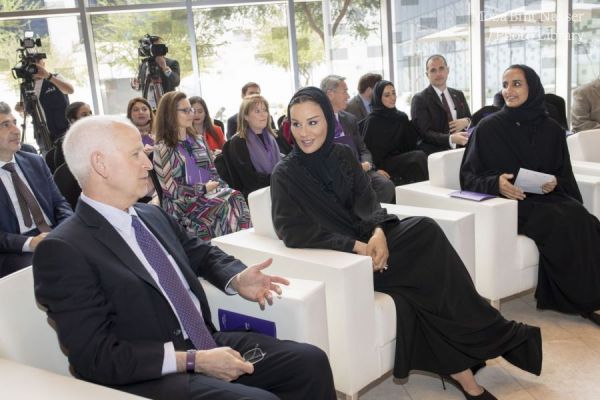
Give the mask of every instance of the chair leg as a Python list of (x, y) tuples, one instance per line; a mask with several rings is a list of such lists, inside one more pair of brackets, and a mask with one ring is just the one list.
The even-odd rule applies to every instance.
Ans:
[(336, 391), (337, 397), (338, 400), (358, 400), (358, 393), (351, 394), (341, 393), (343, 392)]
[(491, 300), (491, 304), (493, 308), (498, 309), (496, 310), (500, 311), (500, 299), (494, 299), (496, 300)]

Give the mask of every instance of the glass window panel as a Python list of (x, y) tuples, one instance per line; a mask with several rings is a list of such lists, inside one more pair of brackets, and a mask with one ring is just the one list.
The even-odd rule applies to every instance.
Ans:
[(128, 100), (142, 93), (131, 88), (131, 79), (136, 77), (141, 60), (138, 54), (139, 40), (146, 34), (160, 36), (168, 48), (167, 58), (176, 59), (180, 65), (180, 83), (179, 90), (188, 91), (193, 85), (190, 49), (187, 26), (187, 19), (185, 10), (147, 11), (120, 13), (94, 14), (91, 18), (99, 76), (101, 87), (100, 93), (104, 110), (108, 114), (125, 114)]
[(526, 64), (537, 71), (547, 93), (555, 92), (556, 76), (556, 0), (485, 0), (483, 16), (484, 20), (485, 88), (485, 104), (492, 104), (494, 95), (501, 90), (501, 79), (503, 71), (512, 64)]
[(76, 7), (77, 5), (76, 0), (13, 0), (9, 1), (4, 1), (0, 3), (0, 18), (2, 12), (16, 11), (35, 10), (47, 9), (66, 8)]
[(469, 17), (470, 2), (466, 0), (445, 0), (441, 1), (427, 0), (415, 1), (395, 0), (393, 16), (393, 34), (396, 58), (395, 62), (396, 90), (398, 94), (397, 107), (410, 115), (410, 105), (413, 95), (427, 87), (429, 82), (425, 74), (425, 63), (428, 57), (434, 54), (441, 54), (446, 58), (450, 71), (447, 86), (463, 91), (468, 102), (471, 103), (470, 81), (471, 77), (470, 58), (470, 38)]
[[(36, 49), (47, 54), (46, 67), (50, 72), (59, 73), (74, 86), (75, 92), (68, 97), (70, 101), (82, 101), (92, 105), (92, 98), (84, 46), (80, 33), (80, 17), (72, 16), (44, 18), (8, 20), (0, 21), (0, 47), (7, 50), (0, 53), (0, 92), (2, 96), (1, 101), (5, 101), (13, 108), (20, 98), (19, 81), (14, 79), (11, 73), (11, 68), (17, 64), (18, 60), (16, 49), (20, 47), (18, 41), (26, 30), (32, 32), (41, 39), (42, 46)], [(32, 128), (29, 124), (26, 129), (26, 135), (25, 142), (35, 144)]]
[(207, 103), (211, 116), (226, 123), (227, 119), (238, 112), (241, 100), (241, 86), (250, 81), (260, 84), (261, 93), (269, 102), (271, 114), (275, 120), (282, 114), (293, 92), (293, 79), (290, 69), (290, 65), (287, 21), (286, 17), (287, 3), (273, 3), (266, 5), (260, 5), (208, 8), (194, 8), (194, 21), (195, 25), (202, 94)]
[(182, 0), (89, 0), (88, 7), (99, 7), (122, 6), (127, 5), (148, 4), (162, 3), (177, 2), (182, 2)]
[[(296, 27), (298, 38), (298, 56), (300, 67), (300, 85), (312, 85), (319, 86), (321, 80), (331, 72), (346, 77), (351, 95), (356, 94), (359, 77), (368, 72), (383, 73), (383, 55), (381, 37), (381, 13), (379, 0), (355, 0), (348, 3), (340, 0), (326, 0), (325, 4), (321, 1), (295, 1), (295, 11)], [(329, 10), (331, 53), (328, 61), (325, 52), (325, 41), (323, 25), (323, 8)]]
[(573, 6), (573, 14), (572, 19), (573, 23), (572, 48), (572, 88), (577, 87), (583, 84), (587, 83), (600, 76), (600, 0), (575, 0)]

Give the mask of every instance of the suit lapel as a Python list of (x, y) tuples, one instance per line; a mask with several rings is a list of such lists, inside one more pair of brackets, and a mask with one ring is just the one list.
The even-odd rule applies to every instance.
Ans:
[(78, 201), (76, 212), (90, 228), (95, 228), (93, 236), (111, 252), (129, 269), (141, 279), (162, 293), (154, 280), (149, 274), (141, 262), (128, 245), (110, 223), (100, 214), (91, 207), (82, 201)]
[(3, 182), (0, 179), (0, 207), (6, 210), (10, 213), (14, 220), (15, 228), (14, 232), (19, 232), (18, 220), (16, 213), (5, 186)]
[(437, 106), (445, 113), (445, 111), (440, 97), (432, 86), (430, 85), (427, 89), (427, 95), (431, 98), (431, 102)]

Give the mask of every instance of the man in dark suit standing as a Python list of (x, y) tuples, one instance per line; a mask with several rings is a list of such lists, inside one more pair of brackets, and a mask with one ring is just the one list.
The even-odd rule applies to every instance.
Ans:
[(446, 84), (449, 72), (449, 68), (445, 59), (442, 55), (437, 54), (429, 57), (426, 62), (426, 74), (429, 80), (430, 84), (427, 88), (413, 97), (411, 105), (411, 118), (418, 131), (421, 138), (419, 148), (428, 154), (456, 148), (458, 146), (465, 146), (468, 140), (468, 135), (466, 131), (470, 123), (471, 114), (464, 95), (461, 91), (447, 87)]
[(345, 110), (347, 112), (354, 115), (358, 122), (365, 118), (371, 111), (371, 100), (372, 102), (373, 89), (376, 83), (382, 80), (382, 75), (373, 73), (368, 73), (360, 77), (358, 84), (358, 90), (359, 94), (350, 99)]
[[(280, 284), (288, 284), (285, 279), (261, 273), (271, 260), (249, 267), (218, 249), (190, 235), (161, 209), (155, 206), (134, 203), (149, 190), (148, 171), (153, 167), (144, 152), (139, 132), (127, 119), (119, 117), (93, 116), (77, 121), (68, 132), (63, 145), (67, 164), (82, 187), (82, 193), (75, 214), (50, 234), (37, 249), (33, 265), (36, 296), (56, 325), (60, 342), (67, 351), (70, 363), (76, 374), (84, 379), (154, 399), (335, 399), (332, 376), (326, 355), (316, 347), (245, 332), (217, 332), (212, 324), (207, 299), (197, 277), (202, 276), (221, 289), (261, 304), (272, 302), (272, 292), (281, 293)], [(248, 354), (255, 356), (251, 363)]]
[(53, 180), (50, 172), (43, 159), (37, 155), (21, 151), (20, 132), (10, 108), (6, 103), (0, 101), (0, 277), (31, 265), (33, 251), (51, 229), (72, 214), (71, 208), (60, 193)]
[(395, 195), (395, 187), (386, 171), (377, 169), (373, 163), (372, 155), (366, 146), (360, 133), (357, 120), (353, 115), (345, 111), (348, 98), (348, 88), (344, 77), (336, 75), (329, 75), (322, 80), (320, 88), (324, 91), (331, 102), (336, 118), (336, 128), (334, 142), (348, 145), (354, 152), (363, 169), (371, 179), (371, 185), (377, 196), (379, 202), (386, 203), (394, 203)]
[[(255, 95), (260, 95), (261, 91), (260, 87), (257, 83), (253, 82), (248, 82), (244, 84), (241, 90), (241, 98), (243, 99), (248, 96)], [(236, 134), (238, 125), (237, 121), (238, 113), (233, 114), (227, 121), (227, 125), (226, 136), (228, 140)], [(271, 121), (272, 125), (274, 123)]]

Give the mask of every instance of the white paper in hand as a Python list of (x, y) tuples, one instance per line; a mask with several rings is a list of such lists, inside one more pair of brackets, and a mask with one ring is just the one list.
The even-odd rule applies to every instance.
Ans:
[(515, 181), (514, 186), (521, 188), (524, 192), (538, 194), (543, 194), (542, 186), (546, 183), (550, 182), (554, 179), (553, 175), (543, 173), (523, 168), (520, 168)]

